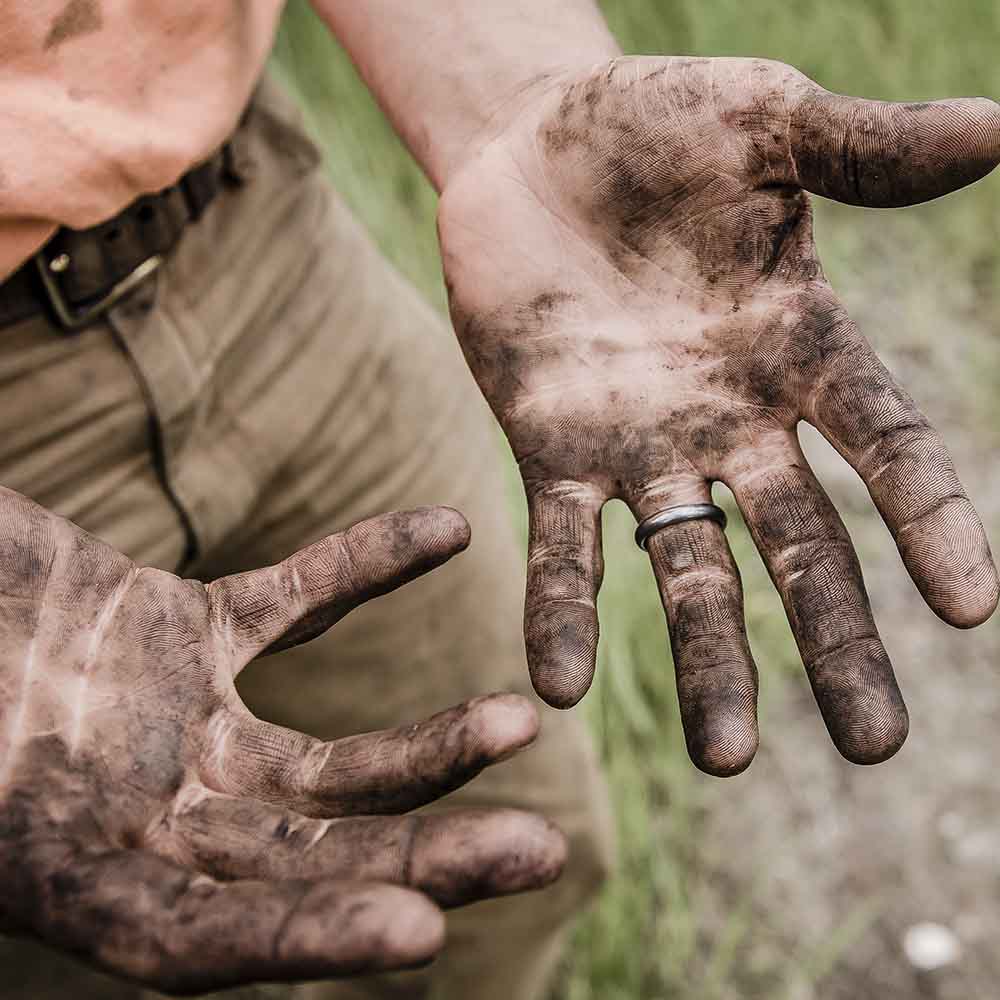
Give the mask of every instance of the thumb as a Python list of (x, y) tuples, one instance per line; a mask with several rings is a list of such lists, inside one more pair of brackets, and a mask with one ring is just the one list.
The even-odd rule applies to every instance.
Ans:
[(1000, 105), (986, 98), (970, 98), (918, 103), (892, 103), (859, 99), (834, 94), (814, 85), (804, 91), (791, 110), (789, 141), (798, 183), (810, 192), (849, 204), (874, 207), (897, 207), (925, 202), (971, 184), (991, 172), (1000, 160)]
[(296, 552), (277, 565), (221, 578), (207, 586), (214, 624), (230, 645), (235, 673), (258, 654), (275, 652), (315, 638), (365, 601), (391, 591), (447, 561), (469, 544), (469, 527), (461, 513), (447, 507), (427, 507), (370, 518)]

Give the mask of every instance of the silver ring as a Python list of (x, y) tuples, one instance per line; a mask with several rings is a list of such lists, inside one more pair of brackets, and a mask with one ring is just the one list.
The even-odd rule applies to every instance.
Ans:
[(717, 522), (724, 530), (728, 520), (723, 509), (712, 503), (700, 503), (670, 507), (656, 512), (639, 523), (635, 532), (635, 542), (641, 549), (646, 550), (648, 540), (651, 535), (669, 526), (691, 520), (708, 519)]

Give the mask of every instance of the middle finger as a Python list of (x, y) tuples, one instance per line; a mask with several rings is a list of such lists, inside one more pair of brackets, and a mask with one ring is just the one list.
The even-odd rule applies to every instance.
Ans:
[(726, 477), (766, 566), (781, 597), (816, 698), (833, 741), (845, 758), (857, 764), (874, 764), (891, 757), (903, 744), (908, 730), (908, 716), (889, 659), (876, 628), (857, 556), (845, 525), (809, 467), (796, 441), (792, 440), (784, 453), (762, 470), (755, 464)]

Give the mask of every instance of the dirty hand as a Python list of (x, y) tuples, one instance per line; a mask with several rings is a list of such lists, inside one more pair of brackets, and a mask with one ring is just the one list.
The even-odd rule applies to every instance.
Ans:
[(31, 935), (117, 974), (169, 992), (201, 992), (247, 981), (322, 978), (424, 963), (442, 946), (442, 907), (540, 886), (557, 876), (565, 852), (562, 837), (541, 818), (508, 810), (459, 811), (425, 816), (397, 816), (441, 796), (533, 740), (538, 719), (529, 703), (511, 694), (479, 698), (411, 727), (325, 742), (257, 720), (241, 703), (232, 680), (253, 657), (313, 638), (363, 601), (386, 592), (448, 559), (467, 544), (467, 525), (457, 512), (439, 508), (377, 517), (306, 548), (277, 566), (218, 580), (208, 585), (137, 566), (105, 544), (14, 492), (0, 492), (0, 886), (0, 932)]
[[(571, 707), (592, 682), (598, 633), (595, 601), (602, 574), (599, 511), (608, 498), (624, 499), (639, 520), (672, 505), (709, 501), (714, 480), (730, 486), (782, 599), (823, 716), (839, 750), (852, 762), (874, 763), (893, 755), (906, 737), (908, 717), (871, 613), (856, 555), (843, 523), (803, 457), (794, 428), (801, 419), (814, 424), (865, 480), (914, 581), (933, 610), (956, 627), (974, 626), (990, 616), (998, 600), (997, 576), (983, 529), (939, 437), (850, 320), (824, 277), (813, 240), (808, 192), (863, 206), (905, 206), (942, 195), (988, 174), (1000, 158), (1000, 107), (983, 98), (908, 105), (855, 100), (829, 93), (789, 66), (756, 59), (621, 58), (596, 68), (544, 78), (511, 98), (451, 178), (442, 195), (439, 228), (453, 320), (470, 367), (514, 448), (531, 511), (525, 635), (534, 687), (552, 705)], [(722, 528), (702, 519), (663, 529), (647, 545), (669, 623), (686, 741), (695, 764), (712, 774), (733, 774), (747, 767), (757, 747), (756, 670), (746, 639), (739, 577)]]

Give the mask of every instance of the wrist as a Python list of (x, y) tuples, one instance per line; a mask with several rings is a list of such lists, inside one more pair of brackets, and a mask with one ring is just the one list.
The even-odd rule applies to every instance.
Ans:
[(559, 61), (544, 59), (524, 63), (521, 74), (507, 73), (502, 81), (492, 80), (479, 99), (456, 111), (456, 118), (438, 133), (428, 131), (428, 151), (426, 167), (438, 189), (442, 191), (451, 178), (479, 156), (484, 148), (509, 130), (521, 119), (541, 118), (545, 113), (556, 109), (566, 84), (576, 78), (589, 76), (623, 53), (610, 37), (606, 41), (573, 52), (572, 57)]
[(613, 59), (621, 53), (594, 0), (506, 0), (501, 5), (492, 0), (372, 0), (312, 0), (315, 7), (344, 46), (394, 126), (439, 191), (458, 168), (529, 102), (532, 95), (554, 77)]

